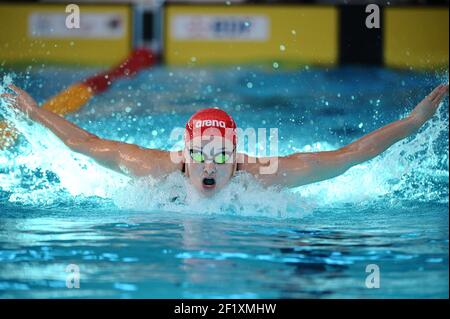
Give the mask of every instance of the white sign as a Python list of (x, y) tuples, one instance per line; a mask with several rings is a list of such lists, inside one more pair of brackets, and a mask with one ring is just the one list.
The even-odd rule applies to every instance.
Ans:
[(254, 15), (250, 16), (244, 15), (177, 15), (172, 18), (170, 28), (172, 38), (179, 40), (233, 40), (256, 41), (266, 41), (269, 37), (269, 18), (263, 15)]
[(80, 18), (79, 28), (68, 28), (66, 25), (67, 14), (62, 13), (33, 12), (28, 19), (28, 33), (30, 37), (37, 38), (70, 38), (74, 37), (79, 38), (119, 38), (124, 36), (126, 25), (126, 21), (121, 14), (113, 13), (81, 13)]

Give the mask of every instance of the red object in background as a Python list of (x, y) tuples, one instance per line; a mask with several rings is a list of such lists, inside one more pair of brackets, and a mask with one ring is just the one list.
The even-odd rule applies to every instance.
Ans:
[(94, 92), (95, 95), (106, 90), (113, 82), (115, 80), (122, 77), (127, 77), (132, 76), (142, 69), (152, 66), (156, 63), (156, 56), (150, 49), (144, 48), (140, 48), (133, 50), (126, 60), (119, 65), (106, 72), (100, 74), (86, 79), (83, 83), (90, 87)]

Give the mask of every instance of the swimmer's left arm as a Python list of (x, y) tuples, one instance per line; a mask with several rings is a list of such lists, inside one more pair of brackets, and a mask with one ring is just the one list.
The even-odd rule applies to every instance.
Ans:
[[(413, 134), (434, 115), (441, 101), (448, 92), (449, 89), (448, 84), (437, 86), (425, 99), (421, 101), (407, 117), (389, 124), (362, 137), (354, 142), (334, 151), (303, 153), (298, 153), (283, 157), (278, 157), (256, 159), (261, 163), (243, 165), (243, 168), (253, 174), (262, 182), (267, 185), (280, 185), (290, 187), (295, 187), (324, 180), (338, 176), (347, 171), (351, 167), (371, 159), (382, 153), (395, 143)], [(269, 165), (277, 166), (275, 172), (266, 174), (261, 173), (261, 168), (265, 167), (270, 172)], [(261, 162), (265, 162), (264, 166)]]

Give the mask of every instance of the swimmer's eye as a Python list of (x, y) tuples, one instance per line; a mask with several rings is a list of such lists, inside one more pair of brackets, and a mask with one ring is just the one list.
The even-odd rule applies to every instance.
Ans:
[(192, 159), (196, 162), (200, 163), (204, 162), (205, 159), (203, 153), (201, 152), (199, 152), (191, 150), (190, 153)]
[(223, 164), (227, 162), (229, 160), (230, 156), (231, 155), (224, 153), (223, 153), (216, 155), (214, 158), (214, 162), (217, 164)]

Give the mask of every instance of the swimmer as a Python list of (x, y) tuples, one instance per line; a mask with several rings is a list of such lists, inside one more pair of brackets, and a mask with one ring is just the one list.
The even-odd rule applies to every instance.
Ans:
[[(181, 171), (198, 192), (208, 197), (220, 191), (239, 170), (250, 173), (265, 186), (278, 185), (284, 187), (295, 187), (336, 177), (342, 174), (352, 167), (378, 156), (395, 143), (413, 134), (434, 115), (441, 101), (448, 93), (449, 87), (447, 83), (437, 87), (415, 107), (407, 117), (389, 124), (368, 134), (345, 146), (333, 151), (298, 153), (280, 157), (254, 158), (236, 151), (236, 125), (233, 119), (224, 111), (212, 108), (198, 111), (187, 122), (184, 136), (185, 145), (183, 150), (170, 152), (156, 149), (147, 149), (135, 145), (100, 138), (80, 128), (57, 114), (39, 107), (32, 97), (22, 90), (13, 85), (8, 86), (14, 92), (1, 94), (2, 98), (10, 99), (12, 106), (26, 114), (30, 119), (43, 125), (49, 129), (57, 136), (72, 150), (90, 157), (103, 166), (132, 177), (152, 176), (156, 178), (161, 178), (175, 171)], [(267, 163), (277, 160), (277, 170), (270, 173), (262, 173)]]

